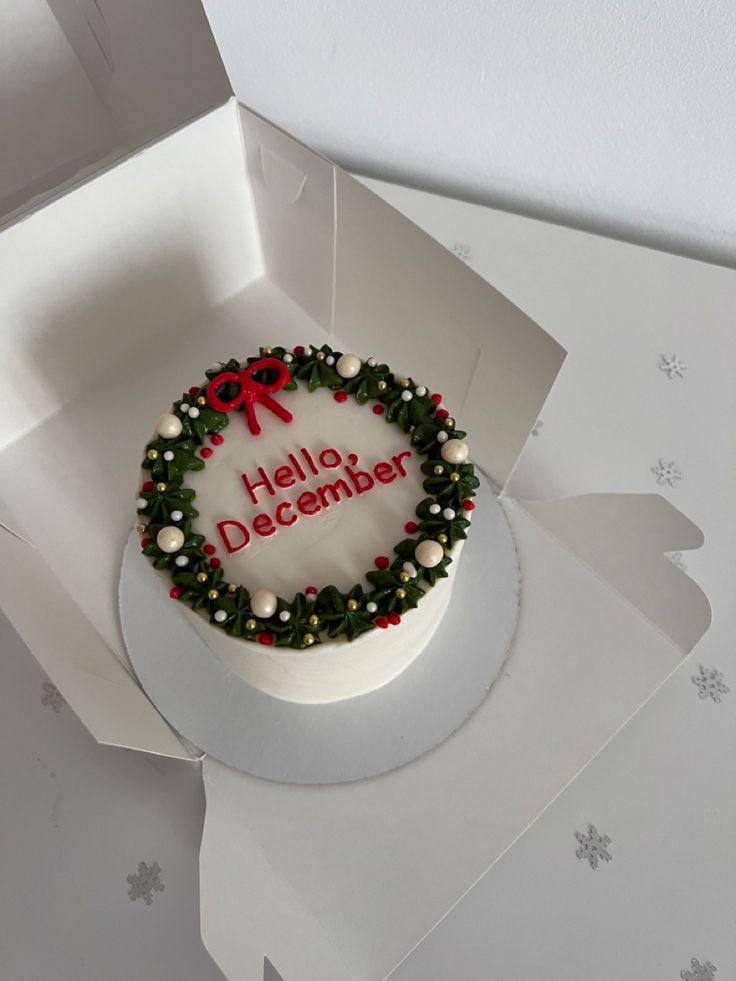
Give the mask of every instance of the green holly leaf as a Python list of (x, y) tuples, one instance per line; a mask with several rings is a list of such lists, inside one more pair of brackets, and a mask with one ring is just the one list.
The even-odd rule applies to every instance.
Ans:
[(188, 558), (189, 562), (185, 568), (189, 571), (198, 571), (201, 564), (207, 561), (202, 549), (205, 540), (203, 535), (192, 533), (188, 521), (182, 528), (185, 538), (182, 548), (175, 553), (166, 553), (161, 550), (156, 543), (156, 536), (163, 525), (149, 524), (145, 537), (150, 538), (150, 543), (142, 548), (143, 554), (153, 560), (153, 564), (156, 569), (169, 569), (178, 568), (175, 564), (176, 556), (184, 556)]
[(160, 491), (155, 488), (151, 491), (141, 491), (139, 495), (146, 503), (145, 507), (137, 507), (138, 514), (146, 515), (152, 523), (164, 525), (172, 523), (171, 515), (172, 511), (180, 511), (185, 518), (190, 519), (197, 517), (199, 513), (193, 505), (195, 494), (193, 490), (179, 486), (175, 483), (168, 483), (165, 491)]
[(174, 585), (182, 587), (183, 592), (179, 598), (188, 603), (193, 610), (205, 609), (211, 616), (216, 609), (216, 605), (222, 597), (211, 599), (208, 594), (211, 589), (219, 592), (222, 586), (223, 573), (222, 568), (212, 569), (201, 568), (200, 571), (207, 573), (207, 579), (201, 583), (197, 578), (197, 574), (193, 571), (177, 572), (173, 577)]
[[(432, 459), (424, 462), (421, 467), (423, 473), (428, 475), (423, 483), (423, 487), (426, 492), (434, 495), (443, 508), (449, 506), (457, 510), (465, 499), (474, 496), (475, 490), (479, 485), (479, 480), (475, 475), (472, 464), (450, 464), (440, 459)], [(450, 479), (453, 472), (459, 476), (457, 480)]]
[[(179, 481), (187, 471), (198, 471), (203, 469), (205, 465), (204, 461), (196, 455), (197, 446), (194, 441), (187, 438), (180, 437), (174, 440), (158, 438), (147, 445), (146, 451), (155, 450), (158, 454), (155, 460), (149, 460), (147, 454), (141, 465), (143, 469), (151, 471), (151, 475), (156, 481), (173, 482)], [(169, 461), (164, 459), (164, 454), (168, 452), (173, 453), (173, 458)]]
[(328, 637), (333, 638), (344, 634), (349, 642), (366, 631), (374, 628), (373, 617), (365, 608), (367, 598), (361, 586), (357, 584), (345, 595), (333, 586), (325, 587), (318, 595), (315, 604), (315, 608), (328, 627)]
[(430, 568), (420, 567), (420, 575), (430, 586), (434, 586), (437, 581), (448, 576), (447, 567), (452, 563), (452, 558), (446, 555), (437, 566)]
[[(310, 623), (310, 617), (317, 615), (313, 604), (308, 603), (305, 594), (298, 592), (291, 603), (282, 598), (278, 598), (278, 609), (269, 622), (269, 628), (276, 638), (276, 646), (302, 649), (321, 643), (319, 631), (325, 626), (322, 622)], [(289, 619), (285, 621), (281, 619), (281, 613), (289, 613)], [(313, 638), (312, 643), (308, 645), (305, 641), (307, 634)]]

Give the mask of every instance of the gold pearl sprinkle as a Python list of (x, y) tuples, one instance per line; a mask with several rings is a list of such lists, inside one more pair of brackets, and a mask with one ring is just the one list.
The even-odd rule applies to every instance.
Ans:
[(306, 646), (312, 646), (316, 640), (315, 636), (311, 633), (306, 633), (303, 638), (303, 641)]
[(206, 404), (206, 397), (202, 396), (198, 396), (200, 397), (197, 397), (197, 404), (201, 406), (205, 406)]
[(443, 545), (447, 544), (448, 540), (448, 536), (444, 533), (440, 533), (437, 537), (437, 541), (442, 545)]
[(456, 472), (453, 472), (449, 475), (449, 479), (454, 483), (460, 480), (460, 474)]
[(157, 483), (155, 488), (157, 492), (161, 492), (159, 493), (165, 492), (167, 488), (167, 484), (164, 482), (161, 482)]
[(159, 455), (157, 450), (153, 449), (147, 451), (147, 458), (152, 461), (155, 461)]
[(395, 594), (394, 594), (397, 599), (402, 600), (406, 597), (406, 591), (400, 587), (395, 590)]
[(324, 361), (326, 356), (324, 352), (322, 351), (317, 351), (315, 355), (315, 359), (319, 361)]
[(449, 417), (445, 420), (445, 425), (447, 429), (453, 429), (455, 426), (455, 420)]
[(409, 434), (412, 435), (413, 435), (416, 429), (416, 427), (415, 425), (411, 425), (409, 428)]
[(210, 600), (214, 600), (218, 599), (220, 595), (219, 591), (215, 589), (212, 589), (208, 591), (208, 597)]
[(444, 472), (444, 467), (441, 465), (436, 465), (434, 468), (434, 474), (439, 476), (443, 474)]
[(309, 616), (308, 621), (311, 626), (316, 626), (319, 622), (319, 616), (315, 614), (313, 614)]
[(402, 378), (404, 379), (400, 379), (399, 383), (403, 388), (407, 388), (410, 387), (411, 383), (410, 379), (406, 378)]
[(246, 631), (251, 632), (255, 630), (257, 626), (256, 620), (252, 619), (248, 619), (245, 623), (245, 627)]
[(406, 572), (402, 572), (399, 574), (399, 578), (401, 582), (405, 583), (409, 581), (410, 577)]
[(387, 387), (387, 383), (385, 380), (381, 380), (377, 383), (377, 387), (379, 391), (385, 391)]
[(139, 523), (137, 526), (137, 532), (142, 535), (146, 532), (147, 528), (147, 525), (143, 523)]
[(204, 572), (199, 572), (201, 573), (197, 573), (196, 578), (198, 582), (202, 583), (207, 581), (207, 574)]
[(235, 583), (229, 583), (227, 587), (227, 591), (230, 593), (235, 593), (238, 589), (238, 585)]
[(359, 607), (359, 603), (354, 599), (350, 599), (347, 603), (348, 610), (352, 611), (356, 611)]
[(273, 348), (271, 346), (267, 346), (262, 349), (264, 355), (270, 356), (273, 352)]

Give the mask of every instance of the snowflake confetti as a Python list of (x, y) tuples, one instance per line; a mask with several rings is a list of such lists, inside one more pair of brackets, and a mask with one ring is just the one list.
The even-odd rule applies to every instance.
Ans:
[(708, 961), (702, 963), (696, 958), (692, 958), (690, 964), (690, 969), (681, 971), (680, 976), (683, 981), (714, 981), (717, 968)]
[(687, 567), (682, 558), (682, 552), (676, 551), (677, 552), (665, 553), (666, 558), (681, 571), (686, 571)]
[(722, 673), (714, 668), (706, 668), (702, 665), (699, 665), (699, 673), (691, 677), (691, 681), (697, 688), (699, 697), (704, 700), (710, 697), (714, 703), (720, 703), (721, 699), (721, 695), (728, 693), (730, 689), (724, 683)]
[(657, 484), (661, 486), (665, 484), (673, 488), (678, 481), (682, 480), (683, 476), (677, 464), (673, 461), (667, 463), (660, 457), (658, 463), (650, 468), (655, 477)]
[(592, 870), (598, 870), (600, 861), (611, 862), (612, 858), (608, 850), (608, 846), (611, 842), (611, 838), (607, 835), (600, 835), (596, 828), (593, 824), (588, 824), (587, 833), (576, 832), (575, 837), (579, 844), (575, 854), (579, 860), (587, 860)]
[(688, 369), (688, 365), (674, 354), (670, 357), (665, 355), (661, 355), (658, 365), (661, 371), (667, 374), (668, 378), (672, 380), (679, 378), (683, 378), (685, 373)]
[(50, 706), (55, 713), (59, 713), (63, 705), (66, 704), (65, 700), (54, 684), (50, 682), (44, 682), (43, 687), (44, 694), (41, 699), (41, 704), (45, 706)]
[(146, 905), (151, 905), (153, 901), (153, 892), (164, 892), (164, 885), (160, 880), (161, 868), (155, 861), (150, 867), (144, 862), (139, 862), (137, 874), (126, 876), (129, 887), (128, 894), (132, 902), (142, 897)]
[(544, 424), (542, 419), (538, 419), (531, 430), (531, 434), (533, 437), (537, 437)]
[(469, 245), (457, 242), (455, 242), (452, 247), (451, 251), (457, 258), (466, 263), (472, 262), (472, 251)]

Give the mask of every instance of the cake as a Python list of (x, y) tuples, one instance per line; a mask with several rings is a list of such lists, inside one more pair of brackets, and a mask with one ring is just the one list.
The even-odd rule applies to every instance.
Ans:
[(386, 364), (323, 347), (263, 347), (257, 356), (214, 364), (202, 384), (189, 388), (158, 421), (145, 450), (137, 508), (141, 549), (159, 573), (160, 584), (181, 607), (210, 650), (248, 683), (273, 696), (297, 702), (320, 703), (352, 697), (376, 689), (400, 674), (424, 650), (447, 610), (478, 483), (463, 433), (443, 406), (441, 395), (408, 377), (396, 376)]

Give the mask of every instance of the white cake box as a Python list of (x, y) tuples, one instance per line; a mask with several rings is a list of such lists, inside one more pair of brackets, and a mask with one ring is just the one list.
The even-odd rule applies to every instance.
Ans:
[[(440, 391), (470, 435), (474, 459), (500, 488), (505, 487), (565, 356), (557, 343), (484, 281), (354, 179), (232, 100), (0, 232), (2, 412), (0, 418), (0, 595), (3, 609), (87, 728), (99, 741), (194, 761), (201, 755), (173, 732), (138, 686), (126, 659), (116, 616), (117, 582), (142, 446), (160, 407), (160, 391), (177, 392), (209, 362), (268, 342), (317, 343), (333, 335), (342, 347), (378, 355)], [(661, 554), (699, 546), (700, 531), (658, 496), (598, 495), (566, 501), (504, 501), (521, 556), (523, 578), (521, 619), (505, 675), (473, 717), (443, 745), (415, 762), (378, 778), (333, 786), (295, 787), (252, 778), (206, 758), (203, 765), (208, 802), (201, 862), (202, 929), (205, 943), (228, 978), (261, 981), (267, 956), (285, 981), (381, 981), (673, 670), (707, 628), (710, 609), (700, 589)]]

